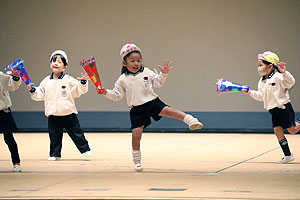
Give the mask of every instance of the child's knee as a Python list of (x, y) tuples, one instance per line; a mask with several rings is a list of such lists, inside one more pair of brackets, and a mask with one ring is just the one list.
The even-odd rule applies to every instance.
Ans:
[(140, 127), (138, 128), (136, 128), (132, 130), (132, 138), (135, 139), (141, 138), (142, 132), (142, 128)]
[(297, 130), (294, 126), (290, 128), (287, 128), (287, 131), (291, 134), (295, 134), (300, 130)]
[(136, 141), (136, 140), (140, 140), (141, 138), (141, 134), (139, 133), (133, 133), (132, 135), (132, 139)]

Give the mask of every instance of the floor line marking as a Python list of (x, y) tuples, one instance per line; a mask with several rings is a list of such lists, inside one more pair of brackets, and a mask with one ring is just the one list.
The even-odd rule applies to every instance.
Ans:
[(256, 158), (266, 154), (275, 150), (279, 148), (280, 147), (277, 147), (272, 149), (257, 155), (245, 160), (241, 161), (237, 163), (224, 168), (216, 171), (213, 173), (219, 173), (226, 170), (234, 167), (241, 164)]

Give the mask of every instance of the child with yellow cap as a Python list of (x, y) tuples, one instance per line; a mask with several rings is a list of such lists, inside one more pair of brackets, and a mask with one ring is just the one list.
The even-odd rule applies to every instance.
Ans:
[(267, 51), (262, 54), (258, 54), (258, 72), (261, 77), (258, 83), (258, 91), (254, 90), (249, 90), (248, 94), (255, 100), (264, 102), (264, 108), (269, 111), (272, 117), (272, 122), (275, 134), (278, 140), (284, 154), (283, 158), (276, 163), (282, 164), (290, 162), (294, 160), (293, 154), (291, 154), (288, 144), (288, 142), (284, 135), (284, 129), (286, 129), (289, 133), (293, 134), (297, 133), (300, 129), (300, 118), (295, 123), (295, 114), (290, 100), (289, 91), (293, 86), (295, 84), (295, 80), (291, 73), (286, 70), (286, 63), (282, 62), (279, 62), (279, 58), (274, 52)]

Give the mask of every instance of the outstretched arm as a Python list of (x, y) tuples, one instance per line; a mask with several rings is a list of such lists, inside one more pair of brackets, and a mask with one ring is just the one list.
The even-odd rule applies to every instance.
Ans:
[(5, 89), (3, 90), (10, 91), (14, 91), (18, 89), (22, 82), (20, 79), (20, 78), (19, 74), (15, 68), (13, 68), (10, 75), (5, 74), (1, 72), (1, 74), (3, 74), (2, 78), (0, 79), (3, 79), (2, 86)]
[(295, 83), (295, 80), (293, 76), (287, 71), (286, 72), (286, 68), (287, 64), (283, 62), (279, 62), (281, 63), (278, 63), (278, 70), (280, 71), (283, 76), (283, 80), (281, 80), (281, 84), (284, 85), (282, 86), (288, 89), (292, 88)]
[(87, 93), (88, 91), (88, 82), (89, 78), (86, 73), (81, 73), (81, 77), (77, 77), (77, 80), (74, 78), (70, 76), (68, 76), (69, 80), (68, 80), (71, 92), (72, 97), (74, 98), (78, 98), (83, 94)]
[(125, 93), (125, 88), (121, 85), (123, 85), (122, 82), (121, 84), (120, 77), (115, 84), (114, 88), (112, 90), (103, 88), (103, 93), (102, 93), (105, 97), (114, 101), (118, 101), (122, 99), (126, 92)]

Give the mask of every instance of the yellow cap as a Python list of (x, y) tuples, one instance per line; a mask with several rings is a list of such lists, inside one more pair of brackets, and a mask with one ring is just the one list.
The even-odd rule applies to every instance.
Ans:
[(274, 53), (270, 51), (267, 51), (262, 54), (259, 54), (258, 57), (258, 59), (264, 60), (269, 62), (273, 64), (276, 64), (276, 66), (279, 62), (279, 57)]

